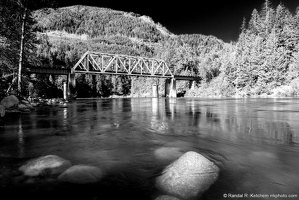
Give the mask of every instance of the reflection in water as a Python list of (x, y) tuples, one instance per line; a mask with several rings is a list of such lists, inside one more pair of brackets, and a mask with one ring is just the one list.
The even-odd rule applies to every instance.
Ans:
[(132, 111), (131, 106), (131, 99), (128, 98), (124, 99), (120, 102), (122, 102), (122, 106), (119, 108), (122, 109), (123, 114), (124, 113), (128, 112), (129, 113)]
[(18, 135), (18, 148), (19, 152), (18, 153), (18, 157), (22, 158), (24, 155), (24, 135), (23, 131), (22, 122), (21, 118), (19, 118)]
[(67, 108), (63, 108), (63, 120), (62, 125), (64, 129), (67, 129), (68, 123), (67, 117), (68, 115), (68, 109)]
[(159, 112), (159, 103), (158, 105), (159, 101), (158, 103), (158, 98), (152, 98), (152, 112), (153, 116), (157, 116)]
[[(150, 122), (151, 125), (150, 128), (155, 131), (160, 131), (158, 132), (164, 133), (169, 129), (168, 124), (169, 123), (164, 122), (164, 108), (165, 110), (167, 105), (165, 105), (165, 109), (163, 104), (160, 103), (161, 99), (157, 98), (152, 98), (152, 116)], [(146, 114), (145, 117), (144, 121), (147, 121), (147, 116)]]
[(97, 166), (107, 174), (119, 174), (129, 177), (137, 177), (143, 180), (151, 180), (168, 164), (183, 153), (190, 150), (199, 152), (217, 164), (222, 169), (219, 179), (202, 199), (223, 199), (223, 193), (297, 193), (299, 182), (299, 138), (299, 104), (297, 99), (226, 99), (210, 100), (200, 99), (142, 98), (140, 99), (108, 99), (76, 101), (63, 108), (39, 108), (28, 116), (22, 116), (14, 121), (14, 119), (6, 123), (0, 136), (0, 155), (17, 154), (20, 159), (52, 154), (58, 155), (70, 160), (75, 164), (87, 164)]
[(176, 99), (174, 98), (166, 98), (165, 101), (165, 113), (168, 118), (173, 120), (175, 116), (176, 110)]

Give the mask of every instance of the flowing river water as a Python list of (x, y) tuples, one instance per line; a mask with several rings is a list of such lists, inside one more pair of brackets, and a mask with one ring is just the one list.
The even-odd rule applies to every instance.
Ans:
[[(294, 98), (262, 99), (243, 99), (143, 98), (110, 99), (80, 100), (69, 103), (64, 107), (39, 107), (31, 113), (19, 115), (8, 115), (0, 127), (0, 195), (4, 194), (19, 199), (140, 199), (153, 199), (159, 195), (159, 191), (155, 187), (154, 182), (165, 166), (169, 165), (179, 154), (189, 151), (196, 151), (215, 163), (220, 169), (219, 178), (200, 199), (237, 199), (242, 194), (244, 199), (299, 199), (299, 99)], [(74, 164), (83, 164), (96, 166), (103, 170), (106, 177), (100, 185), (78, 186), (63, 185), (53, 180), (26, 181), (21, 179), (17, 169), (25, 162), (30, 159), (47, 155), (57, 155), (69, 160)], [(157, 154), (157, 150), (165, 147), (174, 151), (164, 158)]]

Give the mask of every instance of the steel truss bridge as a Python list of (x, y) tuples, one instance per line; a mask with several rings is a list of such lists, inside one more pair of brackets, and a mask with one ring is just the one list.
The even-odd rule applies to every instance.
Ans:
[(119, 75), (140, 76), (145, 76), (161, 78), (174, 78), (178, 80), (192, 80), (197, 79), (200, 77), (184, 76), (180, 76), (174, 75), (173, 70), (167, 64), (164, 60), (158, 59), (141, 57), (124, 55), (117, 54), (113, 54), (94, 52), (86, 52), (81, 58), (75, 65), (72, 69), (72, 73), (109, 74)]
[(165, 61), (160, 59), (124, 55), (116, 54), (112, 54), (88, 51), (84, 53), (77, 63), (70, 69), (61, 66), (51, 67), (53, 68), (45, 67), (27, 67), (26, 70), (29, 73), (57, 74), (63, 75), (67, 75), (67, 82), (71, 81), (75, 86), (74, 75), (80, 73), (93, 75), (102, 74), (122, 75), (135, 76), (143, 76), (157, 78), (167, 78), (166, 84), (171, 85), (167, 88), (169, 88), (172, 97), (176, 96), (176, 80), (188, 80), (193, 82), (192, 84), (194, 85), (194, 80), (202, 79), (197, 76), (187, 76), (175, 75), (173, 69), (171, 69)]
[(89, 52), (84, 53), (78, 62), (70, 69), (66, 68), (62, 66), (46, 67), (36, 67), (34, 66), (26, 68), (26, 72), (31, 73), (55, 74), (60, 75), (66, 75), (79, 73), (90, 74), (110, 74), (119, 75), (140, 76), (144, 76), (162, 78), (173, 78), (177, 80), (196, 80), (201, 78), (197, 76), (189, 76), (175, 75), (173, 71), (164, 60), (158, 59), (141, 57), (124, 55), (93, 52)]
[(141, 57), (123, 55), (102, 53), (94, 52), (86, 52), (81, 58), (75, 65), (72, 70), (73, 73), (90, 73), (94, 74), (99, 73), (103, 74), (128, 75), (151, 76), (167, 78), (172, 78), (173, 74), (169, 68), (165, 61), (157, 59), (152, 59)]

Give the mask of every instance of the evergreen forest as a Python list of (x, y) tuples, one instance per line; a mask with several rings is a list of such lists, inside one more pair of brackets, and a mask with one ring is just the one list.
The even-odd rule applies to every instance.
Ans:
[[(29, 96), (29, 85), (34, 86), (33, 96), (37, 97), (52, 98), (62, 96), (62, 84), (66, 77), (64, 76), (20, 73), (20, 68), (24, 69), (28, 66), (72, 68), (86, 51), (94, 51), (164, 59), (177, 75), (193, 75), (202, 77), (197, 81), (194, 89), (190, 89), (188, 81), (177, 81), (177, 91), (179, 96), (194, 97), (288, 97), (299, 96), (299, 7), (294, 14), (282, 4), (274, 7), (269, 0), (265, 0), (261, 7), (253, 10), (250, 19), (243, 19), (238, 40), (227, 44), (217, 37), (198, 34), (191, 34), (175, 35), (160, 24), (155, 22), (147, 16), (104, 8), (84, 6), (74, 6), (59, 8), (48, 8), (43, 1), (35, 1), (35, 6), (21, 4), (23, 0), (0, 0), (0, 7), (0, 90), (0, 97), (21, 90), (21, 96)], [(96, 75), (96, 88), (93, 87), (91, 75), (76, 75), (76, 88), (72, 88), (72, 94), (77, 97), (109, 97), (114, 96), (147, 97), (152, 95), (152, 83), (159, 84), (159, 94), (164, 95), (164, 79), (153, 78), (107, 75)], [(17, 80), (21, 79), (21, 86), (17, 85)]]

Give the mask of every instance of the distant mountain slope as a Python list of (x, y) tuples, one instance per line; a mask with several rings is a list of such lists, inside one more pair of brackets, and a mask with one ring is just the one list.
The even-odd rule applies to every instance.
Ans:
[(225, 42), (213, 36), (207, 36), (199, 34), (191, 34), (175, 35), (171, 33), (164, 27), (158, 23), (155, 23), (150, 17), (137, 14), (130, 12), (118, 11), (107, 8), (94, 7), (77, 5), (76, 6), (64, 7), (56, 9), (48, 8), (35, 11), (34, 16), (37, 22), (37, 28), (41, 33), (46, 34), (52, 47), (60, 41), (66, 42), (66, 40), (69, 40), (70, 45), (79, 39), (82, 43), (86, 43), (86, 50), (105, 50), (109, 49), (109, 53), (126, 53), (127, 50), (129, 55), (136, 55), (153, 57), (157, 55), (162, 46), (170, 46), (166, 44), (172, 42), (176, 43), (176, 47), (183, 45), (187, 45), (202, 52), (208, 52), (213, 49), (222, 49)]
[(183, 35), (179, 35), (179, 39), (183, 42), (181, 43), (187, 44), (193, 47), (200, 48), (206, 48), (210, 47), (219, 48), (219, 49), (223, 48), (224, 42), (216, 37), (215, 36), (198, 34), (181, 34)]
[(95, 38), (100, 36), (117, 35), (140, 39), (146, 42), (157, 42), (166, 38), (172, 35), (168, 30), (159, 24), (154, 23), (150, 17), (145, 16), (141, 16), (137, 14), (120, 11), (104, 8), (77, 5), (75, 6), (66, 7), (55, 9), (42, 9), (35, 12), (34, 16), (38, 23), (38, 28), (41, 32), (50, 31), (64, 31), (68, 33), (82, 35), (86, 34), (91, 38)]

